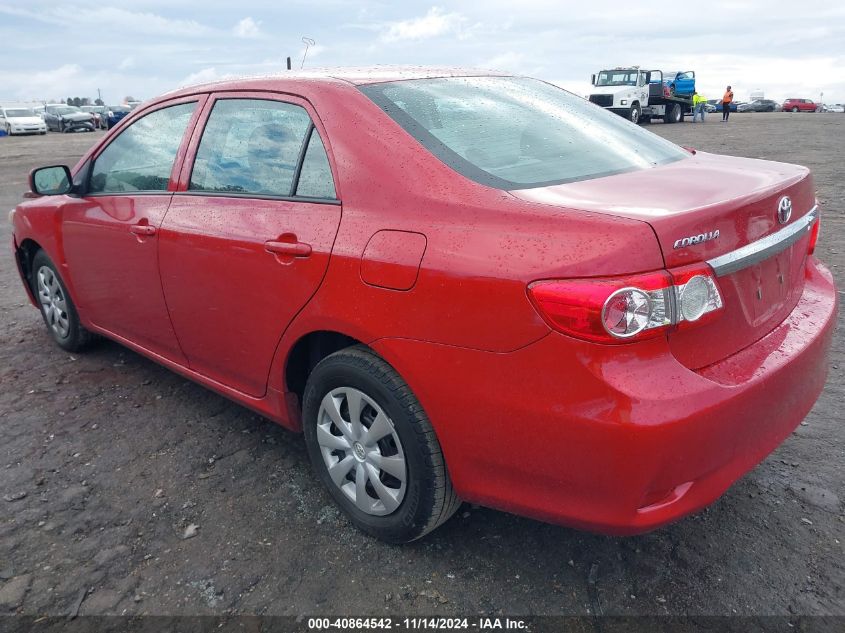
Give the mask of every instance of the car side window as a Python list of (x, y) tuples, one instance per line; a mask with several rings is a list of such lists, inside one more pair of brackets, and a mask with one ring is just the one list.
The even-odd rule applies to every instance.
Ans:
[(311, 120), (306, 110), (297, 105), (270, 100), (254, 99), (221, 99), (216, 102), (210, 115), (198, 149), (188, 189), (195, 191), (252, 194), (291, 197), (297, 167), (304, 141), (311, 125)]
[(89, 193), (119, 193), (159, 191), (166, 191), (177, 152), (196, 105), (196, 101), (162, 108), (146, 115), (131, 124), (95, 159), (88, 189)]
[(337, 198), (327, 154), (320, 136), (316, 129), (312, 129), (308, 146), (305, 153), (295, 194), (301, 197), (332, 199)]

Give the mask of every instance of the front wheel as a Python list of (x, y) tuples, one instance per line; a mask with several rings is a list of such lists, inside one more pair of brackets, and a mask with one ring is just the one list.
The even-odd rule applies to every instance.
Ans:
[(632, 122), (636, 124), (639, 122), (641, 115), (641, 110), (639, 104), (635, 103), (631, 107), (629, 113), (629, 118)]
[(11, 137), (12, 133), (11, 127), (8, 123), (6, 126), (6, 134)]
[(357, 527), (371, 535), (390, 543), (404, 543), (420, 538), (450, 518), (461, 504), (452, 487), (440, 445), (430, 422), (411, 389), (389, 364), (366, 347), (356, 346), (332, 354), (319, 363), (308, 378), (303, 399), (303, 421), (305, 440), (312, 465), (334, 500)]
[(43, 250), (39, 250), (33, 259), (31, 284), (39, 303), (42, 315), (49, 332), (55, 342), (66, 351), (77, 352), (87, 347), (93, 336), (82, 326), (74, 304), (55, 266)]

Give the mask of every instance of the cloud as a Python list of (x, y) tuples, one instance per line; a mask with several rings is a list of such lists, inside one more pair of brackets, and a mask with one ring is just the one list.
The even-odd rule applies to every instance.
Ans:
[(238, 37), (245, 38), (259, 38), (262, 34), (260, 28), (261, 21), (256, 21), (251, 17), (245, 17), (237, 23), (233, 30), (234, 34)]
[(136, 59), (132, 56), (127, 56), (122, 60), (118, 66), (118, 70), (126, 70), (134, 68), (136, 64)]
[[(130, 32), (153, 35), (199, 37), (211, 34), (214, 30), (193, 20), (167, 18), (153, 13), (132, 11), (110, 7), (98, 9), (96, 13), (97, 29), (107, 26), (125, 29)], [(91, 15), (89, 10), (78, 7), (66, 7), (63, 11), (63, 16), (75, 14), (74, 20), (82, 24), (87, 28), (91, 26), (90, 20)]]
[(410, 19), (386, 23), (382, 29), (381, 40), (388, 43), (403, 41), (417, 41), (445, 35), (451, 33), (459, 33), (466, 18), (458, 12), (446, 13), (440, 7), (432, 7), (424, 16)]
[[(190, 19), (180, 19), (168, 18), (154, 13), (134, 11), (109, 6), (97, 9), (95, 28), (101, 32), (116, 31), (134, 35), (142, 34), (151, 35), (197, 37), (211, 35), (215, 30)], [(36, 11), (0, 4), (0, 14), (17, 17), (60, 27), (69, 28), (88, 29), (92, 28), (92, 14), (88, 6), (64, 5), (58, 13), (50, 10)]]
[(235, 76), (230, 73), (221, 73), (214, 67), (209, 67), (190, 74), (178, 83), (182, 86), (210, 83)]

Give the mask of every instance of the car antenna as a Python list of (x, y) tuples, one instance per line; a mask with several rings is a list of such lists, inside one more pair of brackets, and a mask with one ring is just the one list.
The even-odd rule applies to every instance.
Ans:
[(301, 41), (305, 44), (305, 48), (301, 64), (301, 70), (304, 66), (304, 63), (306, 58), (309, 47), (313, 46), (316, 44), (315, 40), (309, 37), (303, 36)]

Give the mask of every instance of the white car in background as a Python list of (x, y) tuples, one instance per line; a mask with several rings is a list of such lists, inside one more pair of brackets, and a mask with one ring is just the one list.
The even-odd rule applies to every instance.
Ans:
[(47, 128), (45, 121), (30, 108), (24, 107), (0, 107), (0, 129), (5, 130), (8, 135), (19, 134), (28, 134), (33, 133), (46, 134)]

